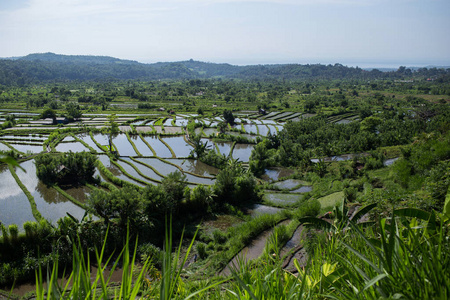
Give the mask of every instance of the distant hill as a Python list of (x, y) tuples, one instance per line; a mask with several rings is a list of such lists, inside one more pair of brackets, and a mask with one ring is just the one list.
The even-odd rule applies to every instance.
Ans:
[(106, 56), (100, 56), (78, 55), (62, 55), (49, 52), (47, 53), (40, 53), (30, 54), (26, 56), (19, 58), (19, 60), (32, 61), (59, 62), (57, 63), (71, 63), (78, 64), (76, 63), (87, 64), (117, 64), (136, 65), (140, 62), (129, 60), (124, 60), (112, 57)]
[(315, 64), (311, 65), (290, 64), (239, 66), (203, 62), (191, 60), (176, 62), (163, 62), (147, 64), (105, 56), (67, 55), (62, 55), (51, 53), (41, 53), (37, 54), (31, 54), (24, 57), (0, 60), (0, 85), (21, 85), (60, 81), (81, 80), (127, 80), (138, 79), (145, 80), (178, 79), (232, 78), (246, 80), (308, 80), (353, 79), (362, 80), (390, 78), (394, 79), (409, 78), (414, 74), (430, 77), (437, 77), (443, 75), (448, 76), (450, 70), (440, 69), (430, 69), (422, 68), (417, 71), (401, 68), (396, 71), (385, 72), (375, 69), (369, 71), (359, 68), (347, 67), (340, 64), (328, 65)]

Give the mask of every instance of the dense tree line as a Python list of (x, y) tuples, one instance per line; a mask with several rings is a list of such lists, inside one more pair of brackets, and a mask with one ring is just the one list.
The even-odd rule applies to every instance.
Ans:
[(347, 124), (340, 124), (328, 123), (326, 116), (318, 116), (297, 122), (288, 121), (281, 132), (276, 136), (270, 136), (267, 140), (260, 143), (256, 146), (250, 158), (250, 169), (259, 175), (266, 167), (274, 165), (289, 166), (303, 166), (311, 164), (311, 158), (337, 155), (347, 153), (360, 153), (375, 149), (379, 147), (407, 144), (411, 142), (415, 136), (423, 132), (437, 132), (446, 128), (450, 114), (449, 107), (429, 104), (423, 104), (414, 111), (408, 111), (389, 109), (365, 118), (360, 122), (354, 122)]
[(330, 65), (322, 65), (318, 64), (306, 65), (293, 64), (281, 65), (235, 66), (225, 64), (205, 63), (191, 60), (187, 61), (150, 64), (143, 64), (132, 61), (122, 60), (110, 57), (86, 56), (69, 56), (46, 53), (44, 54), (33, 54), (22, 58), (11, 60), (6, 59), (0, 60), (0, 84), (21, 86), (43, 82), (78, 80), (118, 79), (122, 80), (133, 79), (155, 80), (160, 79), (195, 79), (216, 77), (265, 80), (269, 79), (300, 80), (312, 80), (353, 79), (363, 80), (382, 79), (410, 79), (414, 77), (425, 77), (431, 80), (448, 80), (449, 69), (423, 68), (414, 71), (401, 66), (397, 71), (383, 72), (376, 69), (369, 71), (358, 68), (344, 66), (340, 64)]

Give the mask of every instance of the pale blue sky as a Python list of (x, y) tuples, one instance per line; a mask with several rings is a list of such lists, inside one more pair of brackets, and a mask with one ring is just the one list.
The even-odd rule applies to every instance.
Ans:
[(450, 65), (450, 0), (270, 0), (264, 1), (244, 0), (30, 0), (0, 0), (0, 57), (20, 56), (38, 52), (53, 52), (61, 54), (79, 54), (104, 55), (144, 62), (173, 61), (190, 59), (237, 64), (291, 63), (339, 63), (363, 67), (371, 66), (426, 65)]

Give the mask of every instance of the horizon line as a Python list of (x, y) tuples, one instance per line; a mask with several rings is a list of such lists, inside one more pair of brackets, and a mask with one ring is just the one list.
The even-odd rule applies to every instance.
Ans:
[[(325, 59), (321, 62), (310, 62), (316, 59), (299, 59), (294, 62), (290, 59), (289, 60), (277, 59), (267, 59), (266, 62), (261, 62), (257, 59), (253, 63), (248, 60), (250, 59), (229, 59), (234, 62), (226, 62), (220, 58), (216, 58), (216, 61), (207, 59), (204, 60), (191, 58), (179, 60), (152, 60), (143, 58), (135, 59), (121, 58), (109, 55), (83, 54), (61, 54), (48, 51), (49, 52), (37, 52), (31, 53), (21, 56), (0, 57), (0, 59), (7, 60), (14, 60), (35, 54), (52, 54), (62, 56), (80, 56), (103, 57), (107, 57), (122, 60), (132, 61), (143, 64), (172, 63), (191, 61), (216, 64), (227, 64), (235, 66), (247, 66), (270, 65), (332, 65), (339, 64), (344, 66), (365, 69), (397, 69), (402, 66), (409, 68), (450, 68), (450, 62), (444, 62), (440, 63), (432, 62), (393, 62), (393, 60), (383, 61), (374, 61), (374, 59), (360, 60), (354, 62), (343, 59), (341, 61), (337, 60)], [(237, 63), (240, 61), (248, 61), (246, 62)]]

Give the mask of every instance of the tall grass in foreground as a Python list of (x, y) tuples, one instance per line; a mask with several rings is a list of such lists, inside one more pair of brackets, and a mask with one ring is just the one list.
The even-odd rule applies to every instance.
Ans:
[[(294, 275), (281, 268), (281, 261), (267, 254), (256, 264), (241, 263), (233, 272), (234, 277), (231, 286), (227, 289), (229, 298), (234, 299), (403, 299), (448, 299), (450, 295), (450, 244), (448, 223), (439, 222), (433, 212), (431, 214), (415, 209), (395, 210), (393, 217), (381, 220), (379, 227), (368, 228), (363, 232), (360, 226), (350, 221), (350, 229), (343, 234), (323, 233), (327, 238), (327, 243), (317, 245), (314, 252), (310, 253), (309, 264), (305, 269), (295, 260), (295, 265), (298, 273)], [(278, 248), (275, 241), (273, 248)]]
[(166, 237), (162, 259), (162, 268), (160, 278), (144, 284), (151, 268), (148, 259), (138, 271), (135, 264), (136, 252), (130, 254), (128, 241), (111, 269), (116, 269), (118, 260), (123, 261), (122, 282), (117, 286), (111, 286), (110, 277), (105, 278), (104, 273), (112, 258), (104, 258), (104, 246), (96, 256), (96, 263), (99, 267), (95, 279), (91, 280), (89, 255), (84, 256), (81, 247), (74, 249), (73, 269), (66, 283), (62, 285), (58, 280), (58, 265), (54, 265), (51, 274), (47, 275), (48, 288), (44, 291), (42, 271), (37, 272), (37, 299), (183, 299), (383, 299), (447, 299), (450, 295), (450, 251), (449, 224), (440, 220), (435, 214), (413, 209), (395, 210), (392, 217), (381, 220), (378, 227), (367, 228), (363, 232), (361, 227), (351, 222), (347, 231), (336, 234), (334, 232), (324, 233), (328, 242), (315, 245), (315, 250), (310, 255), (307, 267), (303, 267), (295, 260), (296, 273), (292, 274), (282, 269), (282, 260), (274, 255), (280, 247), (279, 242), (285, 234), (282, 229), (275, 232), (262, 258), (256, 262), (239, 262), (240, 266), (232, 271), (232, 276), (226, 281), (210, 279), (195, 281), (183, 278), (183, 267), (192, 248), (194, 240), (188, 246), (185, 255), (181, 254), (182, 250), (181, 243), (172, 254), (172, 226), (166, 227)]
[[(195, 240), (196, 232), (184, 256), (181, 255), (183, 236), (181, 236), (180, 243), (175, 253), (172, 253), (172, 221), (168, 229), (166, 223), (166, 233), (164, 249), (162, 253), (162, 269), (160, 274), (152, 266), (150, 257), (141, 265), (136, 265), (136, 258), (138, 245), (137, 240), (132, 253), (130, 251), (129, 237), (128, 233), (124, 247), (115, 259), (109, 271), (109, 275), (105, 277), (112, 260), (113, 256), (105, 257), (106, 236), (101, 250), (95, 252), (97, 273), (91, 275), (91, 263), (89, 253), (85, 254), (79, 242), (78, 246), (74, 246), (72, 270), (67, 278), (65, 273), (60, 274), (57, 260), (44, 280), (41, 266), (36, 272), (36, 300), (53, 299), (135, 299), (139, 298), (158, 299), (182, 299), (197, 298), (202, 299), (205, 293), (224, 281), (215, 281), (212, 285), (210, 280), (189, 285), (185, 285), (181, 278), (183, 269)], [(110, 279), (121, 261), (122, 277), (120, 284), (113, 284)], [(44, 281), (47, 287), (44, 288)]]
[[(106, 237), (100, 252), (96, 250), (96, 260), (97, 272), (92, 280), (91, 268), (92, 266), (89, 254), (85, 254), (79, 241), (78, 246), (74, 246), (72, 268), (72, 270), (66, 281), (64, 273), (60, 275), (57, 260), (52, 267), (51, 274), (47, 274), (46, 282), (47, 288), (44, 290), (44, 281), (41, 267), (36, 273), (36, 300), (53, 299), (134, 299), (141, 293), (143, 285), (143, 279), (149, 267), (148, 259), (141, 267), (139, 272), (136, 267), (136, 251), (134, 251), (131, 260), (130, 247), (127, 235), (127, 240), (123, 249), (116, 258), (109, 272), (109, 276), (105, 278), (105, 274), (113, 256), (105, 258)], [(119, 286), (114, 287), (114, 289), (110, 288), (112, 274), (117, 268), (119, 261), (122, 261), (122, 280)], [(135, 249), (138, 246), (136, 241)]]

